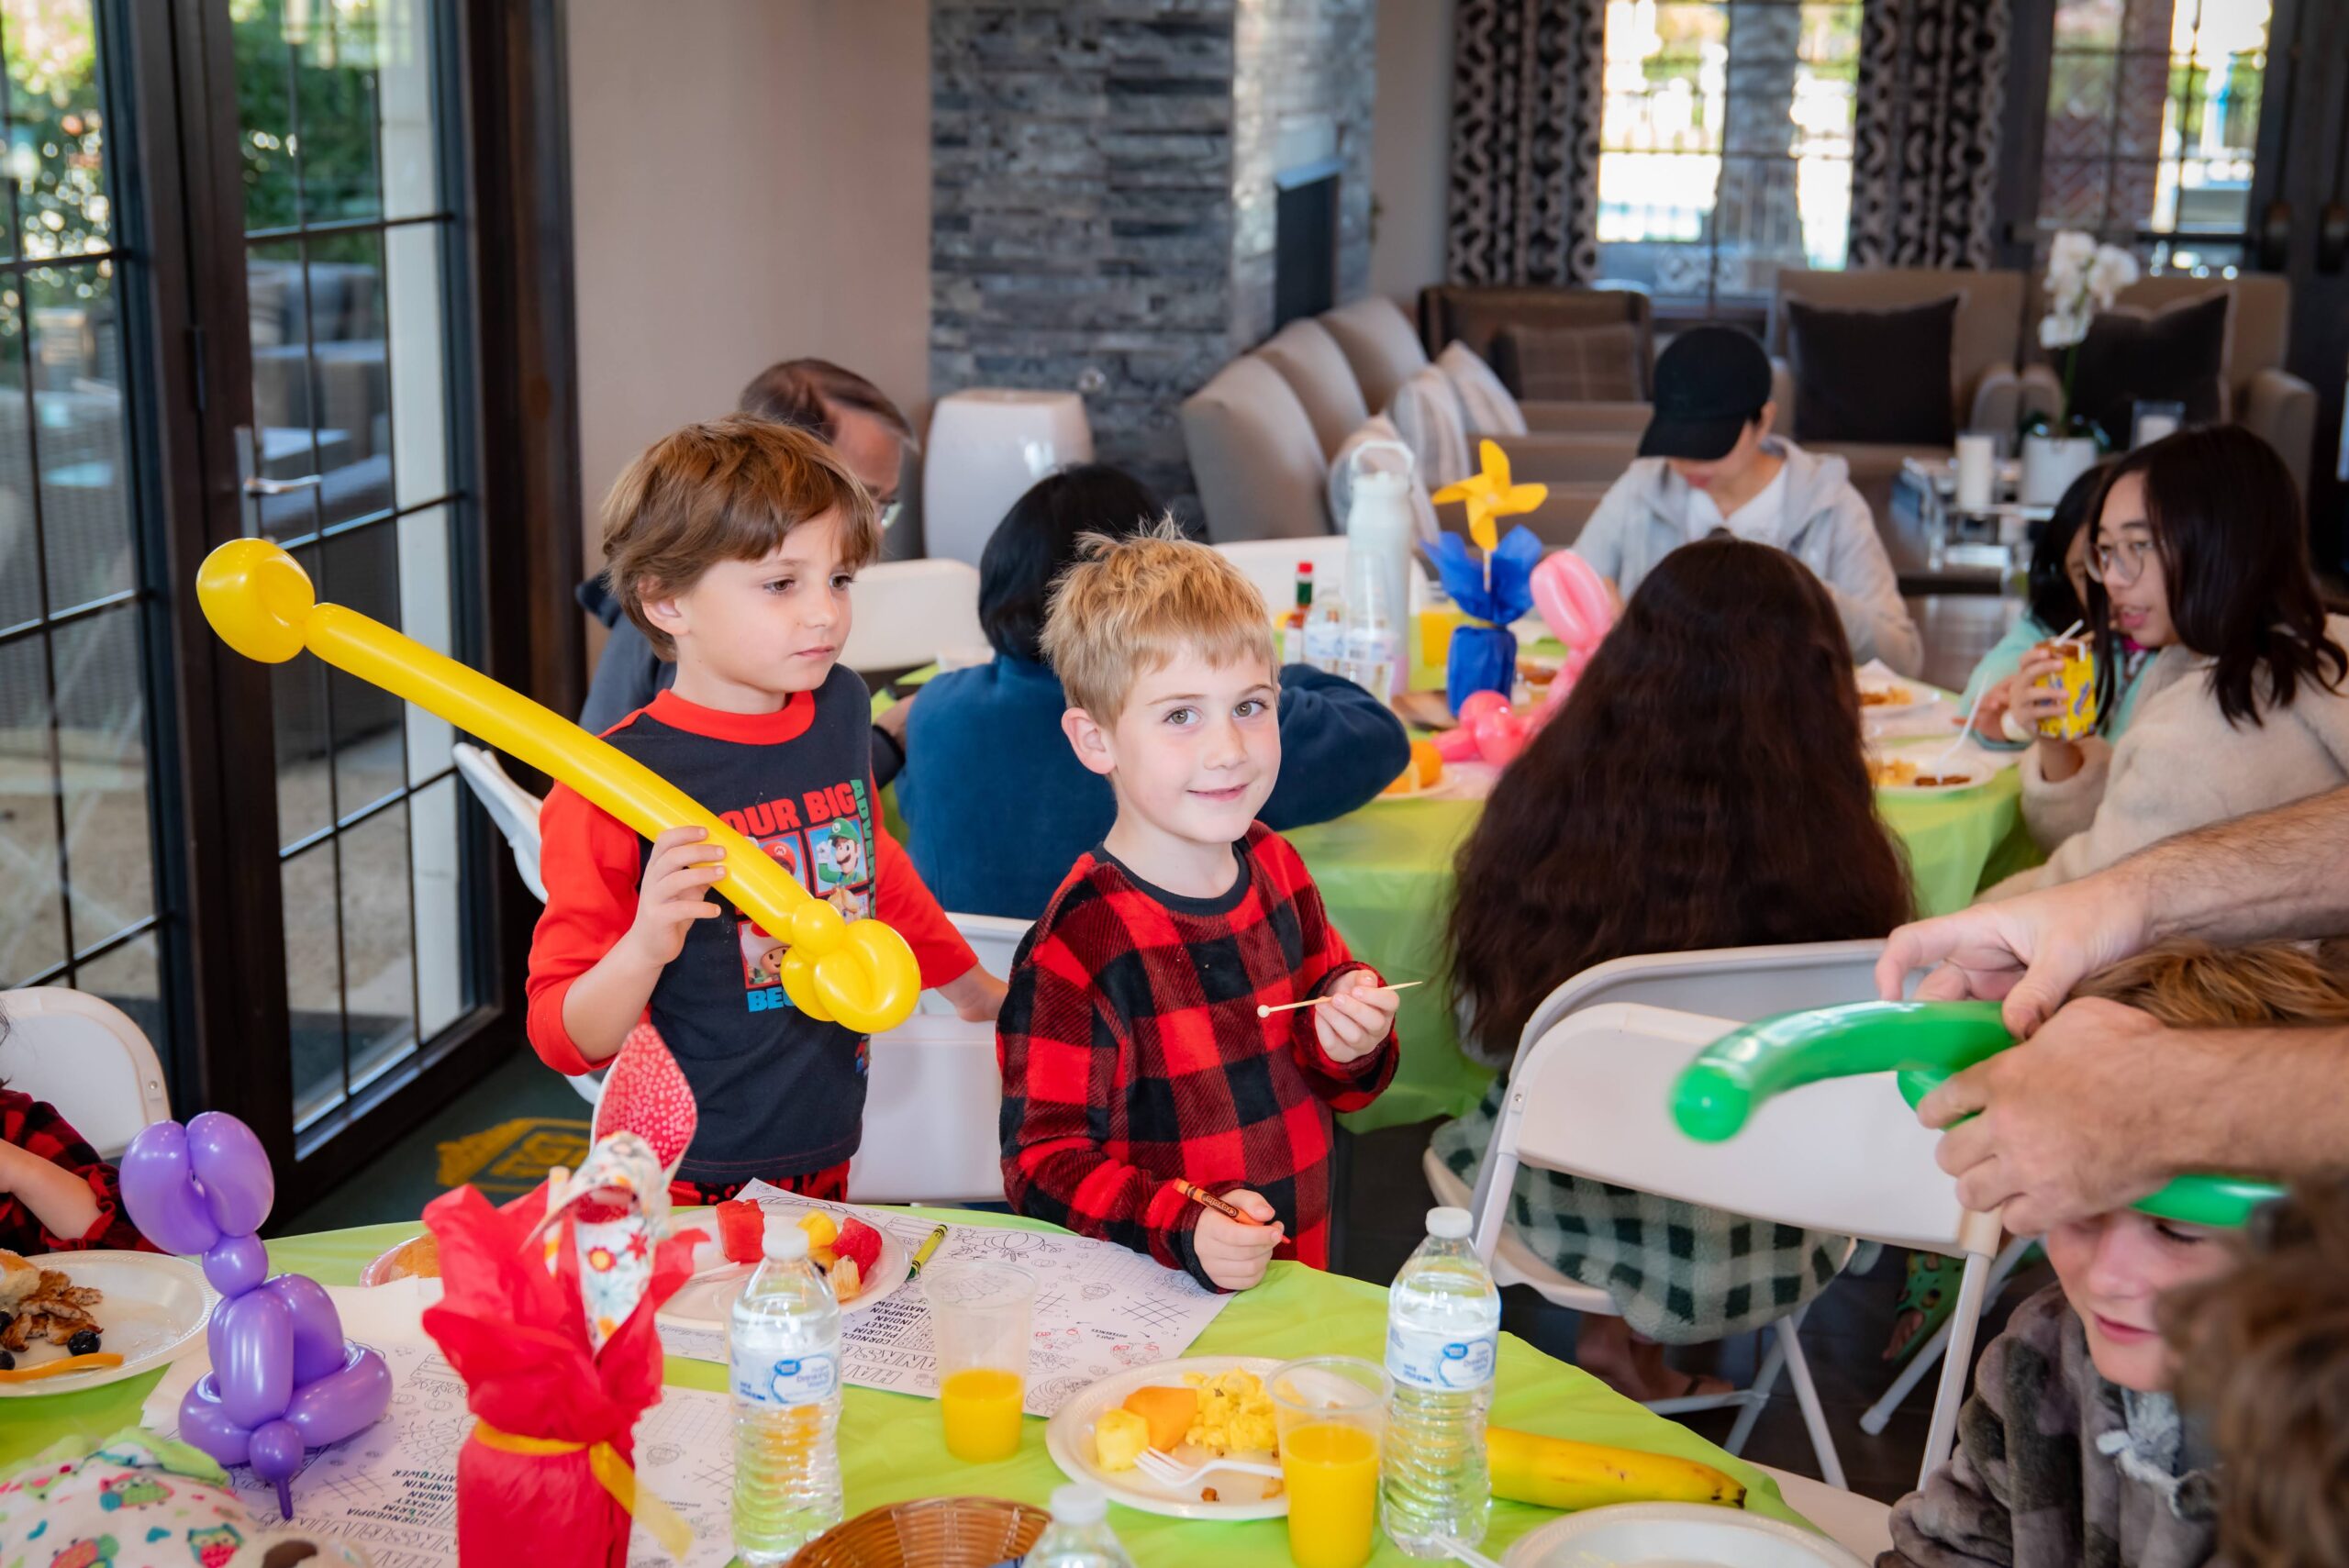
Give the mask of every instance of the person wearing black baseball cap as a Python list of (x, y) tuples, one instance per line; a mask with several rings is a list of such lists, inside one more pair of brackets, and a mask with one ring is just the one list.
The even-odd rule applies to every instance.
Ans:
[(1682, 544), (1720, 532), (1783, 549), (1804, 562), (1830, 589), (1857, 662), (1879, 660), (1899, 673), (1915, 675), (1922, 666), (1922, 640), (1900, 597), (1898, 581), (1866, 504), (1850, 484), (1847, 462), (1839, 456), (1810, 453), (1770, 432), (1776, 411), (1771, 364), (1759, 341), (1738, 328), (1708, 325), (1681, 333), (1657, 356), (1653, 414), (1635, 461), (1600, 503), (1572, 548), (1628, 597), (1661, 557)]

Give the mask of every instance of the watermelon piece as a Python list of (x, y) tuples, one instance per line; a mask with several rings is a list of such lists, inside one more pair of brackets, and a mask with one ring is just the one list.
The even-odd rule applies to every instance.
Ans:
[(718, 1225), (721, 1249), (728, 1262), (737, 1263), (756, 1263), (763, 1255), (764, 1213), (755, 1203), (737, 1199), (718, 1202), (714, 1210)]
[(863, 1277), (870, 1278), (876, 1271), (883, 1240), (877, 1230), (853, 1217), (844, 1217), (839, 1235), (832, 1247), (838, 1256), (854, 1260)]

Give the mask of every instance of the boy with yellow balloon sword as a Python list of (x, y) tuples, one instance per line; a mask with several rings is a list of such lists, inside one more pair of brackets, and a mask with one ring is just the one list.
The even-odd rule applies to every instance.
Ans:
[[(605, 548), (625, 609), (680, 669), (675, 686), (599, 740), (530, 700), (354, 611), (315, 602), (308, 577), (269, 540), (239, 539), (219, 548), (200, 569), (199, 600), (216, 632), (247, 657), (280, 663), (307, 649), (336, 667), (426, 708), (559, 781), (540, 817), (548, 907), (532, 945), (529, 1034), (542, 1059), (572, 1074), (603, 1066), (634, 1036), (673, 1055), (700, 1111), (674, 1201), (714, 1202), (758, 1178), (812, 1196), (841, 1196), (858, 1140), (865, 1085), (863, 1037), (901, 1023), (927, 984), (972, 1019), (991, 1018), (1002, 995), (882, 828), (869, 769), (869, 696), (836, 657), (849, 632), (848, 579), (877, 549), (873, 503), (822, 442), (767, 421), (730, 417), (670, 435), (630, 465), (606, 505)], [(811, 893), (818, 865), (856, 868), (863, 880)]]

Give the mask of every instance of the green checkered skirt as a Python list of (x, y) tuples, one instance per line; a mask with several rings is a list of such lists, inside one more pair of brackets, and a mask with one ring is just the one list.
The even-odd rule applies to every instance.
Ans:
[[(1537, 1256), (1584, 1285), (1607, 1291), (1634, 1331), (1665, 1343), (1700, 1343), (1757, 1329), (1790, 1313), (1816, 1296), (1833, 1279), (1850, 1254), (1850, 1238), (1747, 1218), (1580, 1177), (1520, 1166), (1508, 1218), (1518, 1238)], [(1473, 1186), (1499, 1118), (1507, 1080), (1497, 1078), (1475, 1110), (1437, 1129), (1432, 1148), (1454, 1175)]]

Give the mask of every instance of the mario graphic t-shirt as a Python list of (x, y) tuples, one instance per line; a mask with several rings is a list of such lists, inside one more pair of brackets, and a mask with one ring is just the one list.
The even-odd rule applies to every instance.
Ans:
[[(780, 712), (750, 716), (704, 708), (666, 691), (607, 733), (606, 740), (688, 792), (847, 918), (882, 917), (913, 946), (926, 988), (952, 982), (976, 962), (881, 823), (871, 781), (869, 695), (855, 673), (838, 667), (815, 694), (796, 694)], [(697, 921), (654, 988), (647, 1013), (683, 1070), (698, 1103), (700, 1126), (678, 1173), (683, 1180), (716, 1184), (808, 1173), (847, 1161), (857, 1150), (865, 1089), (865, 1040), (843, 1026), (807, 1018), (780, 986), (781, 944), (714, 892), (720, 917)], [(530, 955), (529, 1033), (535, 1050), (554, 1068), (573, 1074), (592, 1070), (562, 1026), (562, 1005), (573, 982), (620, 940), (632, 924), (650, 843), (565, 786), (557, 786), (541, 810), (541, 868), (549, 896)]]

